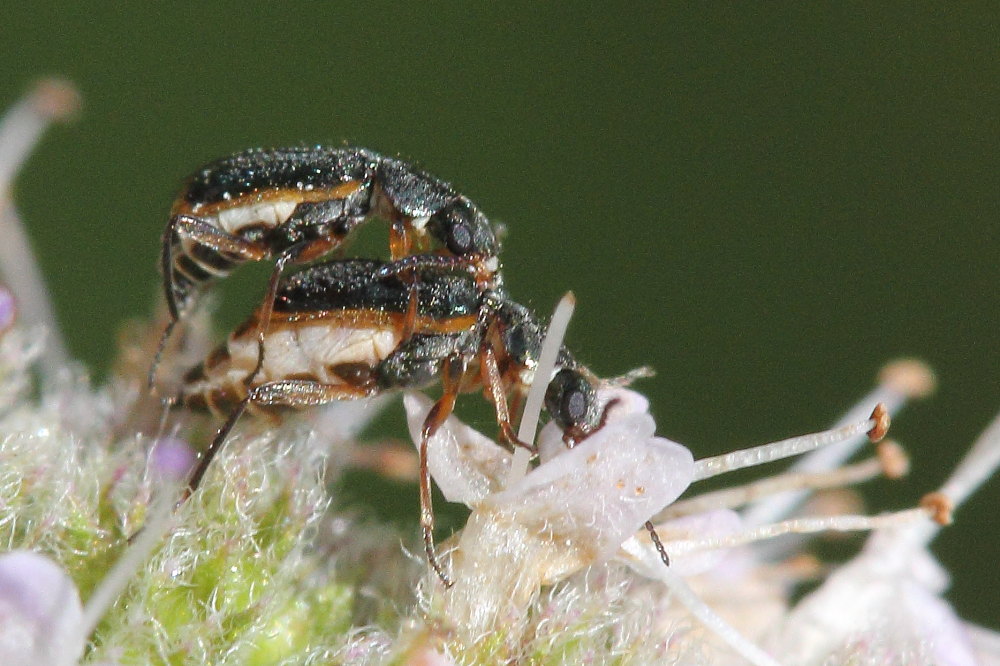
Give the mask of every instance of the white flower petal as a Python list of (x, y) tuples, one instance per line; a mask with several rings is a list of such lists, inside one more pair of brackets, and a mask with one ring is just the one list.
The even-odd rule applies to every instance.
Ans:
[[(656, 531), (670, 553), (670, 541), (677, 539), (697, 539), (728, 536), (739, 531), (743, 525), (740, 515), (732, 510), (720, 509), (675, 519), (656, 525)], [(721, 562), (732, 554), (732, 549), (721, 549), (692, 551), (676, 554), (671, 553), (671, 567), (678, 575), (685, 576), (697, 575), (715, 568)]]
[(7, 666), (68, 666), (76, 663), (83, 653), (85, 638), (82, 634), (82, 608), (79, 595), (73, 582), (59, 566), (47, 557), (30, 551), (14, 551), (0, 556), (0, 664)]
[(522, 524), (534, 527), (534, 533), (554, 541), (565, 541), (593, 550), (593, 561), (605, 560), (613, 556), (619, 546), (656, 513), (679, 496), (689, 485), (693, 472), (692, 454), (681, 445), (662, 438), (650, 437), (656, 426), (648, 415), (632, 415), (609, 423), (598, 432), (540, 466), (509, 488), (488, 498), (484, 503), (506, 513), (514, 513)]
[[(822, 585), (802, 600), (786, 618), (777, 639), (792, 663), (813, 663), (827, 659), (857, 661), (861, 663), (932, 663), (953, 666), (971, 666), (976, 663), (968, 636), (951, 607), (925, 585), (939, 586), (941, 572), (928, 569), (930, 558), (920, 551), (910, 551), (901, 540), (906, 531), (887, 530), (871, 537), (863, 552), (831, 575)], [(917, 661), (892, 661), (891, 657), (910, 653), (912, 657), (915, 650), (919, 653)]]
[[(448, 501), (471, 504), (498, 490), (510, 466), (511, 454), (484, 435), (451, 416), (428, 442), (428, 464), (432, 477)], [(425, 395), (409, 391), (404, 397), (404, 402), (410, 434), (414, 444), (419, 444), (423, 423), (433, 404)]]

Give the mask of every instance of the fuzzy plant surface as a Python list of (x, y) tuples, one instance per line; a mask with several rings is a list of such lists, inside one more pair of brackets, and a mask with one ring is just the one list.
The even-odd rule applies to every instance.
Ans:
[[(606, 425), (571, 449), (551, 422), (534, 434), (541, 394), (533, 389), (518, 438), (537, 443), (539, 455), (530, 461), (452, 417), (429, 442), (428, 466), (445, 499), (470, 507), (466, 525), (438, 549), (453, 586), (447, 588), (428, 566), (415, 539), (360, 513), (337, 510), (338, 480), (348, 466), (363, 464), (382, 474), (413, 476), (416, 450), (371, 446), (363, 432), (385, 400), (342, 402), (278, 422), (247, 418), (234, 430), (194, 494), (184, 497), (191, 466), (218, 424), (169, 409), (147, 394), (145, 377), (163, 322), (138, 327), (121, 344), (116, 370), (103, 386), (93, 387), (65, 352), (12, 200), (3, 199), (0, 267), (6, 287), (0, 288), (0, 664), (51, 666), (133, 664), (331, 664), (440, 666), (456, 664), (963, 664), (1000, 664), (1000, 634), (964, 623), (942, 597), (949, 578), (927, 549), (957, 509), (1000, 465), (1000, 418), (991, 423), (942, 486), (907, 510), (856, 516), (841, 504), (810, 500), (873, 478), (906, 474), (906, 456), (899, 446), (883, 438), (891, 414), (934, 387), (929, 369), (913, 360), (888, 365), (875, 388), (831, 429), (696, 461), (683, 445), (658, 437), (644, 397), (612, 382), (600, 390), (610, 407)], [(76, 94), (66, 82), (46, 81), (8, 111), (0, 126), (0, 193), (8, 193), (15, 173), (46, 124), (71, 112)], [(840, 566), (820, 562), (810, 553), (810, 535), (828, 531), (871, 530), (862, 551)], [(205, 314), (194, 314), (178, 349), (172, 350), (161, 371), (175, 377), (203, 357), (209, 347)], [(703, 479), (795, 456), (790, 470), (720, 490), (698, 492)], [(553, 317), (536, 375), (547, 377), (571, 310), (566, 299)], [(402, 398), (414, 442), (433, 403), (413, 392)], [(856, 463), (846, 462), (865, 446), (873, 452)], [(816, 585), (808, 595), (795, 595), (805, 581)]]

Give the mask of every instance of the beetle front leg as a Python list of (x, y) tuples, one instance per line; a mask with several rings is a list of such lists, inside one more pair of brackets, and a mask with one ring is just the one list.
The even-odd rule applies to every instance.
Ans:
[(486, 344), (481, 355), (481, 370), (484, 389), (490, 401), (494, 406), (497, 421), (500, 428), (500, 438), (512, 451), (514, 446), (519, 446), (533, 453), (537, 453), (537, 448), (532, 444), (521, 441), (515, 433), (511, 419), (504, 386), (495, 352), (492, 346)]
[(432, 407), (423, 423), (419, 448), (420, 478), (419, 488), (420, 492), (420, 520), (425, 550), (428, 561), (444, 585), (449, 588), (453, 586), (454, 582), (443, 569), (437, 557), (433, 538), (434, 516), (432, 504), (431, 483), (428, 462), (428, 442), (453, 412), (454, 407), (467, 366), (467, 362), (464, 356), (456, 356), (445, 360), (443, 367), (443, 395)]

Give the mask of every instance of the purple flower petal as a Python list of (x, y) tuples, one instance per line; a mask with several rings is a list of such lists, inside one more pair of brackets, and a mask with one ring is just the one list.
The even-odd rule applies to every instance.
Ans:
[(28, 551), (14, 551), (0, 556), (0, 665), (68, 666), (77, 662), (83, 652), (85, 638), (82, 634), (82, 609), (79, 595), (73, 582), (60, 566), (44, 555)]
[(0, 333), (6, 332), (13, 324), (15, 320), (17, 312), (16, 300), (11, 292), (6, 287), (0, 286)]
[(196, 456), (191, 447), (183, 440), (173, 437), (164, 437), (157, 440), (152, 450), (150, 458), (151, 468), (160, 478), (177, 482), (184, 480), (194, 465)]

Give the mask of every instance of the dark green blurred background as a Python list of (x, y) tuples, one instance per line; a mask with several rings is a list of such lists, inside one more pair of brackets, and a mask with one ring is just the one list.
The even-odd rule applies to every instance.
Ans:
[[(637, 10), (632, 4), (588, 3), (459, 10), (450, 5), (183, 3), (105, 3), (13, 3), (5, 8), (0, 39), (7, 75), (0, 80), (0, 99), (10, 104), (41, 75), (60, 74), (78, 83), (86, 100), (79, 122), (50, 133), (15, 188), (73, 350), (100, 373), (109, 363), (116, 328), (125, 318), (150, 313), (157, 288), (157, 241), (179, 181), (203, 161), (253, 145), (351, 142), (410, 158), (453, 183), (509, 229), (504, 256), (507, 283), (516, 298), (547, 312), (567, 288), (579, 297), (569, 345), (606, 376), (650, 363), (660, 374), (640, 387), (653, 401), (661, 432), (705, 455), (822, 428), (871, 386), (879, 366), (900, 354), (926, 358), (939, 372), (940, 391), (899, 418), (893, 432), (914, 455), (914, 473), (906, 482), (871, 485), (867, 495), (876, 509), (906, 507), (937, 484), (1000, 407), (1000, 297), (998, 151), (1000, 144), (1000, 44), (993, 4), (927, 5), (922, 10), (861, 6), (780, 8), (776, 5), (702, 6)], [(964, 617), (996, 627), (1000, 544), (996, 518), (1000, 478), (957, 515), (934, 549), (954, 576), (953, 599)]]

